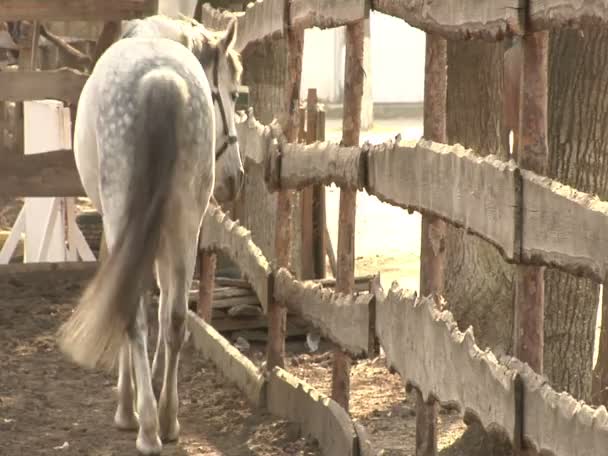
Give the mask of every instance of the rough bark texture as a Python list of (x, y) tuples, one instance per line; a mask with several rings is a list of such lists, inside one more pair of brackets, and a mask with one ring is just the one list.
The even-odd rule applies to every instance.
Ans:
[[(597, 193), (602, 200), (608, 198), (608, 160), (605, 152), (608, 141), (608, 131), (602, 127), (608, 120), (608, 77), (605, 73), (606, 63), (605, 43), (608, 36), (608, 30), (587, 26), (582, 31), (566, 30), (551, 32), (549, 48), (549, 103), (548, 112), (549, 176), (583, 191)], [(481, 346), (491, 346), (497, 353), (512, 352), (512, 325), (513, 267), (506, 264), (495, 249), (449, 226), (447, 247), (446, 298), (461, 327), (474, 326), (476, 337)], [(589, 280), (577, 278), (548, 268), (545, 273), (544, 372), (557, 390), (567, 390), (577, 398), (589, 400), (591, 391), (591, 366), (598, 293), (598, 286)], [(480, 152), (503, 154), (501, 107), (502, 72), (498, 70), (502, 57), (502, 45), (476, 42), (450, 42), (448, 48), (448, 143), (459, 142)]]
[[(608, 76), (606, 72), (608, 57), (606, 46), (608, 31), (605, 27), (586, 26), (579, 31), (565, 29), (550, 34), (549, 77), (549, 176), (585, 192), (595, 193), (603, 200), (608, 199), (608, 131), (605, 127), (608, 121)], [(558, 390), (564, 389), (581, 399), (590, 400), (593, 343), (597, 306), (599, 295), (599, 286), (590, 280), (578, 278), (548, 268), (545, 273), (545, 373)]]
[[(450, 309), (463, 330), (472, 325), (480, 347), (491, 347), (498, 352), (511, 352), (512, 343), (512, 267), (505, 263), (497, 250), (482, 240), (467, 234), (462, 230), (448, 225), (446, 247), (445, 295)], [(475, 41), (448, 41), (447, 139), (449, 144), (458, 143), (471, 148), (483, 155), (494, 154), (504, 156), (501, 134), (503, 130), (502, 121), (502, 45)]]

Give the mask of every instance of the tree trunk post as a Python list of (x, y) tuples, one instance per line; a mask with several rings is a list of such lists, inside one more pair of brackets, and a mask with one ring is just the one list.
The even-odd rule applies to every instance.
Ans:
[[(447, 63), (447, 43), (445, 39), (432, 34), (426, 34), (426, 43), (424, 101), (424, 137), (430, 140), (445, 143), (446, 139)], [(442, 294), (444, 290), (445, 249), (446, 223), (438, 218), (423, 214), (422, 219), (421, 255), (420, 260), (420, 293), (422, 297), (432, 294)], [(437, 456), (437, 422), (438, 404), (434, 399), (430, 398), (425, 402), (420, 392), (415, 389), (417, 401), (416, 422), (416, 456)]]
[(216, 254), (199, 248), (199, 298), (197, 308), (197, 313), (206, 323), (211, 323), (212, 317), (212, 311), (214, 287), (217, 259)]
[[(301, 191), (301, 220), (302, 226), (301, 230), (302, 264), (302, 278), (306, 280), (317, 278), (315, 267), (315, 248), (316, 248), (314, 236), (314, 186), (311, 185)], [(307, 99), (306, 118), (305, 143), (310, 144), (316, 142), (317, 126), (316, 120), (317, 98), (317, 93), (316, 89), (309, 89)], [(300, 118), (300, 131), (302, 130), (303, 120), (304, 119)]]
[[(287, 116), (279, 116), (284, 119), (282, 127), (288, 142), (296, 142), (298, 133), (299, 94), (301, 83), (302, 64), (304, 33), (303, 29), (291, 26), (290, 11), (290, 0), (285, 0), (284, 4), (286, 21), (284, 27), (288, 44), (288, 78), (286, 82), (287, 104), (284, 109)], [(271, 371), (275, 366), (284, 367), (286, 324), (286, 309), (283, 303), (278, 302), (274, 297), (270, 301), (268, 311), (268, 332), (267, 361), (266, 368)], [(280, 189), (277, 195), (277, 216), (275, 236), (275, 248), (276, 262), (279, 267), (289, 267), (291, 232), (291, 191)]]
[[(345, 37), (346, 45), (343, 120), (343, 143), (347, 146), (358, 146), (360, 140), (361, 114), (364, 80), (364, 47), (365, 19), (360, 21), (347, 25)], [(340, 189), (339, 226), (337, 260), (336, 292), (348, 294), (352, 293), (354, 286), (355, 248), (356, 190), (346, 189)], [(351, 361), (349, 356), (339, 348), (334, 351), (332, 375), (332, 398), (346, 410), (349, 410), (350, 370)]]
[[(548, 124), (547, 116), (548, 96), (548, 32), (539, 32), (524, 35), (522, 43), (523, 49), (522, 79), (520, 110), (518, 163), (522, 168), (530, 170), (540, 175), (546, 175), (548, 164), (548, 144), (547, 140)], [(544, 267), (518, 265), (516, 269), (515, 284), (514, 313), (514, 355), (527, 364), (539, 374), (543, 372), (544, 332)], [(521, 444), (522, 454), (534, 454), (525, 449), (523, 442), (515, 442), (516, 446)]]

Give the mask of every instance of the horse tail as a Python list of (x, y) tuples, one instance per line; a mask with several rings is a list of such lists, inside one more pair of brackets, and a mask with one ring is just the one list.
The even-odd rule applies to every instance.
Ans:
[(126, 214), (110, 253), (85, 291), (76, 309), (69, 320), (59, 330), (59, 342), (61, 349), (77, 363), (89, 367), (113, 368), (120, 349), (127, 339), (127, 332), (135, 323), (140, 298), (153, 274), (154, 263), (173, 181), (179, 149), (178, 144), (178, 131), (188, 97), (188, 90), (185, 80), (172, 70), (160, 68), (152, 71), (145, 75), (139, 83), (137, 96), (139, 108), (135, 122), (135, 138), (134, 161), (126, 198)]

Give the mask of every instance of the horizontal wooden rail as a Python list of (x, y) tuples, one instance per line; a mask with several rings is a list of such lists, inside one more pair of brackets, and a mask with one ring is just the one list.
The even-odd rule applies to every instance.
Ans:
[(272, 297), (272, 270), (267, 260), (261, 251), (251, 239), (251, 234), (248, 230), (232, 220), (217, 207), (209, 207), (203, 221), (200, 238), (200, 248), (208, 250), (220, 250), (226, 252), (237, 265), (242, 273), (247, 277), (258, 297), (264, 311), (267, 311), (269, 301)]
[(291, 3), (291, 10), (290, 17), (292, 25), (303, 28), (310, 28), (314, 27), (323, 28), (330, 28), (342, 26), (369, 17), (369, 2), (366, 0), (293, 0)]
[(0, 167), (0, 195), (7, 197), (23, 197), (27, 196), (34, 197), (57, 196), (86, 196), (77, 170), (72, 150), (59, 150), (39, 154), (23, 155), (16, 158), (12, 157), (3, 161)]
[(98, 21), (128, 19), (133, 19), (156, 14), (158, 7), (158, 0), (27, 0), (1, 0), (0, 5), (0, 21), (7, 21), (25, 20), (50, 21)]
[(368, 294), (362, 294), (358, 296), (338, 294), (311, 281), (307, 282), (297, 281), (286, 269), (282, 268), (276, 272), (274, 287), (274, 296), (281, 302), (285, 303), (289, 311), (294, 313), (321, 330), (322, 334), (342, 348), (355, 356), (373, 352), (374, 345), (373, 329), (370, 325), (370, 314), (372, 295)]
[(59, 70), (39, 71), (4, 71), (0, 72), (0, 101), (19, 101), (53, 99), (63, 101), (69, 104), (76, 104), (80, 96), (82, 89), (88, 78), (88, 75), (73, 69), (64, 68)]
[(419, 389), (425, 398), (433, 397), (446, 404), (457, 405), (461, 411), (474, 415), (485, 428), (499, 428), (513, 441), (515, 429), (523, 423), (524, 437), (539, 453), (557, 456), (588, 456), (601, 454), (608, 446), (608, 413), (604, 406), (594, 409), (564, 393), (557, 394), (544, 379), (515, 359), (505, 358), (500, 361), (489, 351), (483, 351), (476, 345), (472, 329), (460, 333), (451, 312), (438, 310), (432, 297), (417, 299), (414, 293), (403, 291), (395, 284), (386, 295), (377, 280), (373, 289), (376, 300), (376, 334), (391, 366), (397, 370), (405, 382)]

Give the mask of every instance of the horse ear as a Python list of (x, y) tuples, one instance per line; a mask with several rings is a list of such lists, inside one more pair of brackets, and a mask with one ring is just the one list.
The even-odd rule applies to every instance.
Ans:
[(237, 36), (237, 19), (233, 18), (229, 23), (226, 30), (224, 37), (222, 39), (222, 46), (225, 52), (227, 51), (235, 45)]

